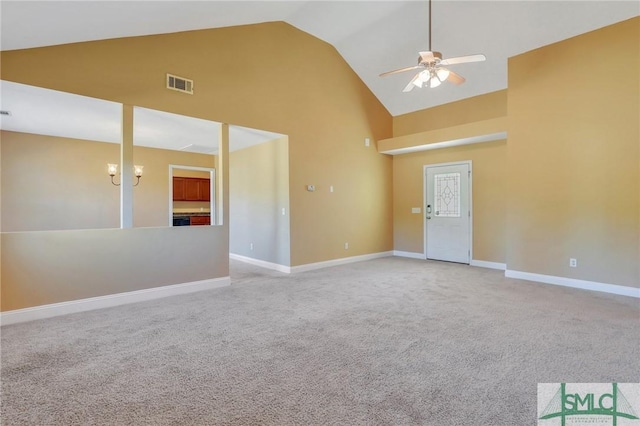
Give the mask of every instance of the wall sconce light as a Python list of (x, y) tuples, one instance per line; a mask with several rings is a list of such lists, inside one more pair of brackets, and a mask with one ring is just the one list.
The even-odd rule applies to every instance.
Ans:
[[(111, 183), (116, 186), (120, 186), (120, 183), (114, 183), (114, 176), (117, 174), (118, 164), (108, 163), (108, 173), (111, 178)], [(138, 186), (143, 173), (143, 166), (139, 165), (134, 165), (134, 174), (137, 179), (136, 183), (132, 186)]]

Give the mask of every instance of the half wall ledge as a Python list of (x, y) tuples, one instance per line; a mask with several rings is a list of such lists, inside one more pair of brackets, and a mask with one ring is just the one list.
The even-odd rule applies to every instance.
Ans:
[(427, 131), (378, 141), (378, 152), (383, 154), (398, 155), (435, 149), (447, 148), (457, 146), (507, 139), (507, 117), (501, 117), (492, 119), (463, 124), (461, 125)]

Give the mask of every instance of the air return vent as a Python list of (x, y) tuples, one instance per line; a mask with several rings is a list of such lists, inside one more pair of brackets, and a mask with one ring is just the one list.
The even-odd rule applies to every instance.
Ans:
[(167, 88), (173, 90), (179, 91), (184, 93), (193, 94), (193, 81), (182, 77), (174, 76), (176, 75), (167, 74)]

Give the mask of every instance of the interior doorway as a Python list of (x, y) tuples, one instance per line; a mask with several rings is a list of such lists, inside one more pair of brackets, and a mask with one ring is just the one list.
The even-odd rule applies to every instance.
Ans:
[(469, 264), (472, 257), (472, 230), (471, 161), (452, 163), (446, 163), (424, 166), (424, 200), (425, 224), (424, 229), (425, 253), (427, 259), (438, 260)]

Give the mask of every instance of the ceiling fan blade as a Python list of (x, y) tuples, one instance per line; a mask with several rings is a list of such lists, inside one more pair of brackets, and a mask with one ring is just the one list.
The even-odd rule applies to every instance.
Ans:
[(477, 62), (485, 61), (486, 59), (485, 55), (481, 54), (477, 54), (475, 55), (471, 55), (444, 59), (439, 63), (442, 65), (452, 65), (464, 63)]
[(454, 72), (450, 70), (449, 69), (449, 74), (447, 78), (448, 81), (454, 84), (459, 85), (465, 82), (465, 78)]
[(421, 68), (423, 67), (420, 65), (415, 65), (417, 66), (413, 66), (395, 70), (387, 72), (380, 74), (380, 77), (382, 77), (398, 73), (400, 73), (416, 69)]
[(418, 87), (413, 83), (420, 77), (420, 73), (417, 73), (414, 77), (403, 90), (403, 92), (408, 92), (412, 90), (413, 90), (414, 87)]

